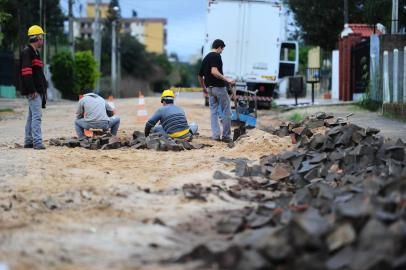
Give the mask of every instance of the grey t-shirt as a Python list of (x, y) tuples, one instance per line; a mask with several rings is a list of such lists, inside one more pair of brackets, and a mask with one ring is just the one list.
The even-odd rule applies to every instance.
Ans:
[(107, 114), (106, 110), (113, 111), (113, 109), (103, 98), (98, 95), (94, 93), (85, 94), (78, 104), (77, 114), (77, 118), (84, 118), (85, 121), (92, 122), (109, 121), (109, 118)]

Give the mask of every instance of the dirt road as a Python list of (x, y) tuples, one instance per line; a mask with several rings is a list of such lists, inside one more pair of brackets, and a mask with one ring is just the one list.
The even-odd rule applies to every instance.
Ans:
[[(248, 138), (244, 138), (231, 149), (224, 144), (210, 140), (209, 111), (203, 106), (201, 98), (187, 98), (181, 96), (177, 101), (185, 110), (189, 120), (199, 123), (201, 135), (194, 141), (213, 145), (206, 148), (181, 152), (159, 152), (148, 150), (125, 149), (98, 151), (48, 146), (46, 152), (15, 148), (14, 143), (22, 143), (26, 109), (23, 101), (18, 101), (16, 112), (2, 113), (0, 124), (0, 260), (14, 270), (27, 269), (194, 269), (195, 264), (177, 264), (167, 263), (201, 243), (205, 243), (214, 250), (219, 249), (224, 245), (224, 236), (215, 234), (213, 229), (223, 214), (255, 206), (251, 203), (235, 199), (225, 194), (218, 195), (208, 194), (205, 201), (186, 199), (182, 191), (183, 184), (200, 184), (204, 187), (221, 186), (223, 181), (213, 180), (213, 173), (217, 170), (228, 172), (235, 167), (220, 158), (248, 158), (255, 164), (262, 155), (278, 153), (291, 147), (290, 138), (280, 138), (258, 130), (250, 130)], [(73, 123), (76, 102), (59, 102), (50, 104), (44, 112), (43, 123), (43, 132), (46, 140), (55, 137), (74, 135)], [(130, 136), (134, 130), (143, 131), (143, 125), (136, 123), (136, 99), (116, 100), (117, 113), (122, 118), (120, 136)], [(160, 104), (158, 98), (146, 98), (146, 106), (149, 116)], [(260, 121), (262, 127), (267, 125), (276, 117), (263, 110)], [(370, 115), (365, 112), (363, 123)], [(400, 133), (404, 127), (399, 125)]]
[[(242, 209), (250, 204), (230, 197), (208, 195), (207, 202), (185, 199), (181, 189), (184, 183), (200, 184), (206, 188), (219, 180), (213, 180), (213, 171), (218, 170), (231, 171), (233, 165), (219, 161), (221, 157), (235, 158), (240, 157), (256, 160), (263, 155), (278, 152), (291, 146), (289, 138), (279, 138), (258, 130), (252, 130), (249, 138), (244, 139), (232, 149), (222, 143), (210, 141), (209, 111), (202, 104), (202, 99), (180, 97), (178, 103), (185, 109), (189, 120), (199, 123), (201, 136), (194, 141), (213, 145), (204, 149), (179, 152), (160, 152), (128, 149), (91, 151), (84, 149), (48, 146), (46, 152), (15, 148), (14, 143), (23, 143), (23, 132), (26, 113), (24, 103), (13, 113), (3, 114), (0, 127), (0, 259), (12, 269), (159, 269), (190, 269), (194, 265), (173, 265), (162, 261), (175, 258), (200, 243), (210, 241), (214, 248), (222, 245), (222, 239), (211, 234), (211, 229), (221, 217), (221, 212)], [(50, 104), (44, 112), (43, 121), (43, 133), (46, 140), (55, 137), (74, 135), (73, 123), (76, 102), (59, 102)], [(142, 131), (144, 126), (136, 123), (136, 99), (116, 100), (117, 111), (122, 118), (120, 136), (130, 136), (134, 130)], [(160, 104), (158, 98), (146, 98), (146, 106), (149, 116)]]

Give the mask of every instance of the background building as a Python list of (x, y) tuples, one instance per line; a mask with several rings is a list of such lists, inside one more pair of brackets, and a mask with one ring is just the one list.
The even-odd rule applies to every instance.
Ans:
[[(166, 29), (167, 20), (164, 18), (139, 18), (135, 16), (128, 18), (119, 18), (122, 33), (127, 33), (136, 38), (141, 44), (145, 45), (147, 52), (156, 53), (160, 54), (165, 53), (165, 47), (167, 38)], [(73, 33), (75, 38), (93, 38), (93, 28), (95, 13), (95, 4), (92, 2), (88, 2), (86, 9), (86, 17), (79, 17), (74, 19), (74, 29)], [(109, 3), (100, 3), (101, 19), (103, 21), (107, 19)]]

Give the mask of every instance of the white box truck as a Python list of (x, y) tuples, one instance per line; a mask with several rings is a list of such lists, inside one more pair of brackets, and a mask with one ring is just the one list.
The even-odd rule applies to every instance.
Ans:
[(253, 91), (257, 90), (258, 102), (270, 108), (275, 87), (279, 80), (286, 76), (294, 76), (298, 70), (298, 42), (286, 42), (286, 11), (281, 1), (269, 0), (208, 0), (206, 33), (203, 50), (203, 57), (210, 52), (212, 42), (216, 39), (221, 39), (225, 42), (226, 47), (222, 54), (223, 66), (223, 72), (225, 76), (233, 78), (237, 81), (237, 90), (241, 91), (248, 90)]

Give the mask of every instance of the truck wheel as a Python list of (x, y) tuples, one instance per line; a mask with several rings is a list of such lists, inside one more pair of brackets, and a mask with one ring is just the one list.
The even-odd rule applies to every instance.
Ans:
[(268, 101), (263, 101), (265, 102), (261, 102), (258, 104), (258, 108), (262, 109), (266, 109), (267, 110), (271, 109), (272, 105), (272, 102)]

